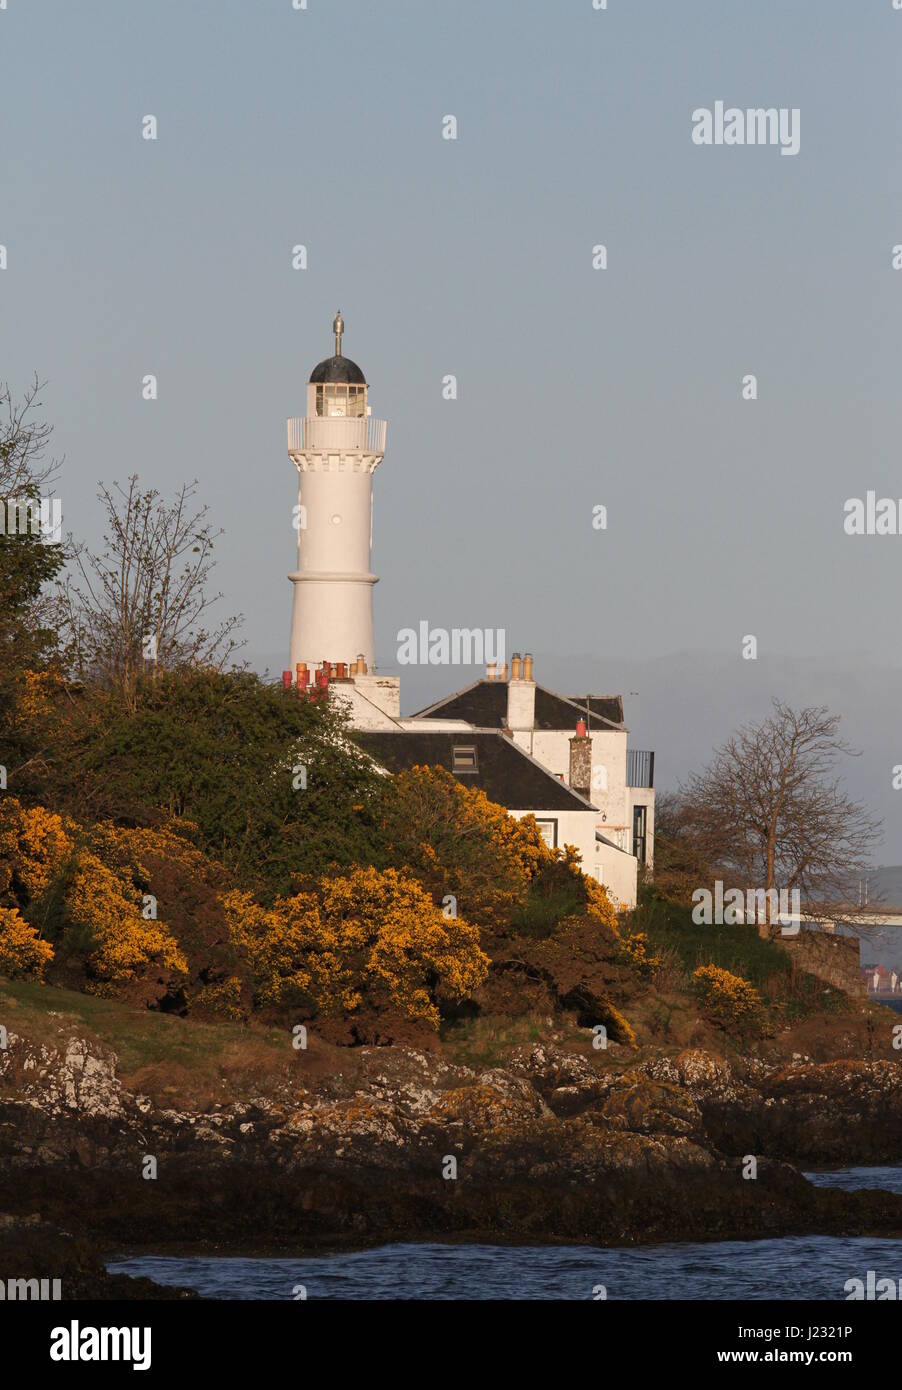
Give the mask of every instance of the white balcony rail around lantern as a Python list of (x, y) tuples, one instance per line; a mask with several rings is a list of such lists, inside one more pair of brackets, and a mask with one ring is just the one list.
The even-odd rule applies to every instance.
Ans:
[(308, 451), (337, 452), (347, 452), (358, 451), (365, 454), (382, 456), (385, 449), (387, 421), (371, 417), (331, 417), (310, 416), (290, 418), (287, 423), (288, 454), (301, 454)]

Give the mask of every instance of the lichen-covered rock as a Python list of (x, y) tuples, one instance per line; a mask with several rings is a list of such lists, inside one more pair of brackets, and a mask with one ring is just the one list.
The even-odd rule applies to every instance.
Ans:
[[(902, 1070), (896, 1063), (805, 1065), (754, 1074), (754, 1084), (739, 1080), (722, 1059), (696, 1049), (621, 1071), (607, 1059), (545, 1043), (517, 1050), (506, 1067), (477, 1071), (415, 1048), (365, 1049), (333, 1068), (327, 1055), (302, 1059), (275, 1094), (196, 1111), (161, 1107), (120, 1084), (113, 1055), (90, 1040), (67, 1037), (54, 1049), (13, 1036), (0, 1058), (0, 1182), (18, 1216), (38, 1209), (58, 1226), (89, 1219), (108, 1245), (195, 1240), (225, 1242), (233, 1247), (315, 1249), (336, 1243), (442, 1238), (592, 1241), (599, 1244), (656, 1240), (745, 1238), (803, 1230), (902, 1234), (902, 1197), (852, 1194), (813, 1188), (781, 1160), (868, 1162), (875, 1145), (902, 1141)], [(758, 1179), (743, 1180), (741, 1156), (758, 1155)], [(157, 1180), (144, 1182), (141, 1169), (148, 1154), (157, 1159)]]
[(527, 1079), (541, 1095), (551, 1111), (562, 1117), (576, 1114), (602, 1101), (614, 1083), (614, 1077), (598, 1071), (586, 1057), (548, 1044), (537, 1044), (530, 1049), (521, 1048), (514, 1053), (508, 1065), (508, 1071)]
[(538, 1116), (544, 1108), (534, 1092), (530, 1098), (510, 1094), (495, 1084), (483, 1082), (474, 1085), (452, 1088), (444, 1091), (430, 1111), (428, 1117), (431, 1122), (466, 1131), (473, 1136), (490, 1132), (498, 1132), (512, 1126), (529, 1122)]
[(0, 1052), (0, 1094), (45, 1108), (65, 1106), (86, 1116), (117, 1119), (123, 1115), (122, 1088), (116, 1076), (114, 1054), (102, 1045), (79, 1037), (63, 1039), (60, 1048), (50, 1048), (43, 1044), (35, 1044), (15, 1033), (9, 1033), (6, 1048)]
[(675, 1086), (642, 1078), (631, 1083), (625, 1077), (623, 1084), (613, 1091), (603, 1106), (601, 1113), (605, 1121), (612, 1127), (642, 1134), (660, 1134), (680, 1136), (697, 1135), (701, 1130), (701, 1112), (687, 1091)]

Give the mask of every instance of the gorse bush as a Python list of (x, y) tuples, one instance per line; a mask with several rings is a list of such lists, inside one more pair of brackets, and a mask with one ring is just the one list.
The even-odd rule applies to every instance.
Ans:
[[(116, 985), (137, 981), (162, 970), (185, 973), (186, 960), (164, 925), (146, 914), (142, 882), (148, 878), (138, 856), (150, 832), (133, 832), (104, 825), (86, 828), (41, 807), (23, 808), (17, 799), (9, 797), (0, 802), (0, 904), (8, 909), (1, 928), (5, 939), (11, 941), (17, 918), (8, 912), (22, 913), (31, 926), (54, 934), (64, 954), (82, 957), (89, 991), (109, 994)], [(54, 953), (42, 955), (45, 966)]]
[(77, 687), (50, 670), (23, 676), (18, 708), (43, 748), (17, 781), (23, 792), (0, 802), (0, 971), (30, 973), (101, 995), (117, 995), (164, 1009), (246, 1020), (255, 1010), (281, 1018), (349, 1019), (364, 1037), (368, 1019), (392, 1017), (435, 1029), (442, 1014), (471, 1002), (490, 969), (481, 941), (524, 933), (540, 941), (564, 919), (582, 916), (616, 933), (616, 916), (603, 888), (582, 874), (573, 848), (549, 849), (531, 815), (519, 820), (439, 767), (419, 767), (393, 777), (382, 776), (349, 735), (342, 713), (327, 701), (303, 701), (246, 673), (185, 669), (137, 680), (131, 705), (103, 685)]
[(486, 977), (489, 961), (479, 947), (478, 930), (461, 919), (447, 919), (416, 880), (395, 871), (358, 868), (347, 875), (321, 879), (308, 891), (276, 901), (271, 909), (260, 907), (247, 892), (233, 891), (224, 898), (231, 939), (253, 976), (255, 1003), (260, 1006), (305, 1005), (327, 1016), (352, 1016), (366, 1010), (395, 1011), (407, 1018), (438, 1027), (440, 999), (458, 1002), (472, 993)]
[(761, 1032), (765, 1025), (766, 1015), (760, 995), (748, 981), (714, 965), (704, 965), (695, 970), (693, 977), (695, 990), (704, 1011), (710, 1019), (726, 1029), (734, 1029), (740, 1034), (748, 1032)]
[(525, 904), (531, 881), (551, 855), (532, 818), (516, 820), (476, 788), (467, 787), (442, 767), (417, 767), (399, 773), (384, 789), (381, 821), (387, 854), (391, 862), (414, 872), (437, 902), (449, 895), (457, 898), (461, 912), (473, 922), (487, 922), (510, 913)]
[(151, 825), (188, 822), (198, 848), (225, 867), (240, 884), (272, 898), (291, 889), (296, 876), (380, 859), (381, 838), (376, 820), (382, 781), (369, 760), (347, 736), (341, 716), (328, 701), (299, 700), (249, 673), (190, 670), (161, 673), (156, 680), (137, 681), (134, 710), (125, 709), (112, 691), (97, 687), (51, 689), (52, 710), (42, 716), (45, 755), (22, 780), (29, 798), (85, 818)]
[(414, 873), (439, 904), (451, 895), (467, 920), (499, 930), (510, 924), (540, 935), (562, 918), (585, 910), (613, 927), (616, 916), (604, 888), (581, 872), (577, 853), (571, 846), (552, 849), (546, 843), (532, 815), (516, 819), (477, 788), (466, 787), (445, 768), (429, 766), (403, 771), (384, 788), (380, 820), (387, 862)]
[(53, 951), (50, 944), (40, 939), (36, 930), (21, 915), (17, 908), (0, 907), (0, 974), (10, 978), (29, 976), (40, 977), (53, 957)]
[(631, 933), (623, 938), (621, 949), (621, 958), (635, 969), (643, 979), (648, 979), (654, 974), (662, 964), (662, 957), (654, 951), (649, 942), (647, 934), (641, 931)]

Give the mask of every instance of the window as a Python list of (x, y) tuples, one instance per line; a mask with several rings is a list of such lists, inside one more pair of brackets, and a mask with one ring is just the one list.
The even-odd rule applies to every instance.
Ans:
[(319, 383), (316, 387), (316, 416), (335, 417), (363, 417), (366, 411), (366, 386), (342, 383)]
[(536, 817), (536, 824), (546, 844), (550, 848), (556, 848), (558, 842), (557, 835), (558, 823), (555, 818), (541, 819)]
[(639, 862), (640, 866), (644, 866), (646, 862), (646, 837), (647, 809), (645, 805), (635, 805), (633, 809), (633, 853)]
[(455, 746), (452, 751), (452, 771), (457, 774), (464, 773), (478, 773), (476, 746)]

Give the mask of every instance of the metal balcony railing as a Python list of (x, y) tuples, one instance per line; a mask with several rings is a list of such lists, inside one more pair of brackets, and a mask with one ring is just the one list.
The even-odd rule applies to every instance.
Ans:
[(627, 749), (626, 786), (637, 788), (654, 788), (654, 751)]
[(313, 416), (289, 418), (287, 424), (288, 453), (293, 454), (307, 451), (346, 452), (359, 451), (366, 454), (383, 455), (385, 447), (387, 422), (373, 417), (325, 417)]

